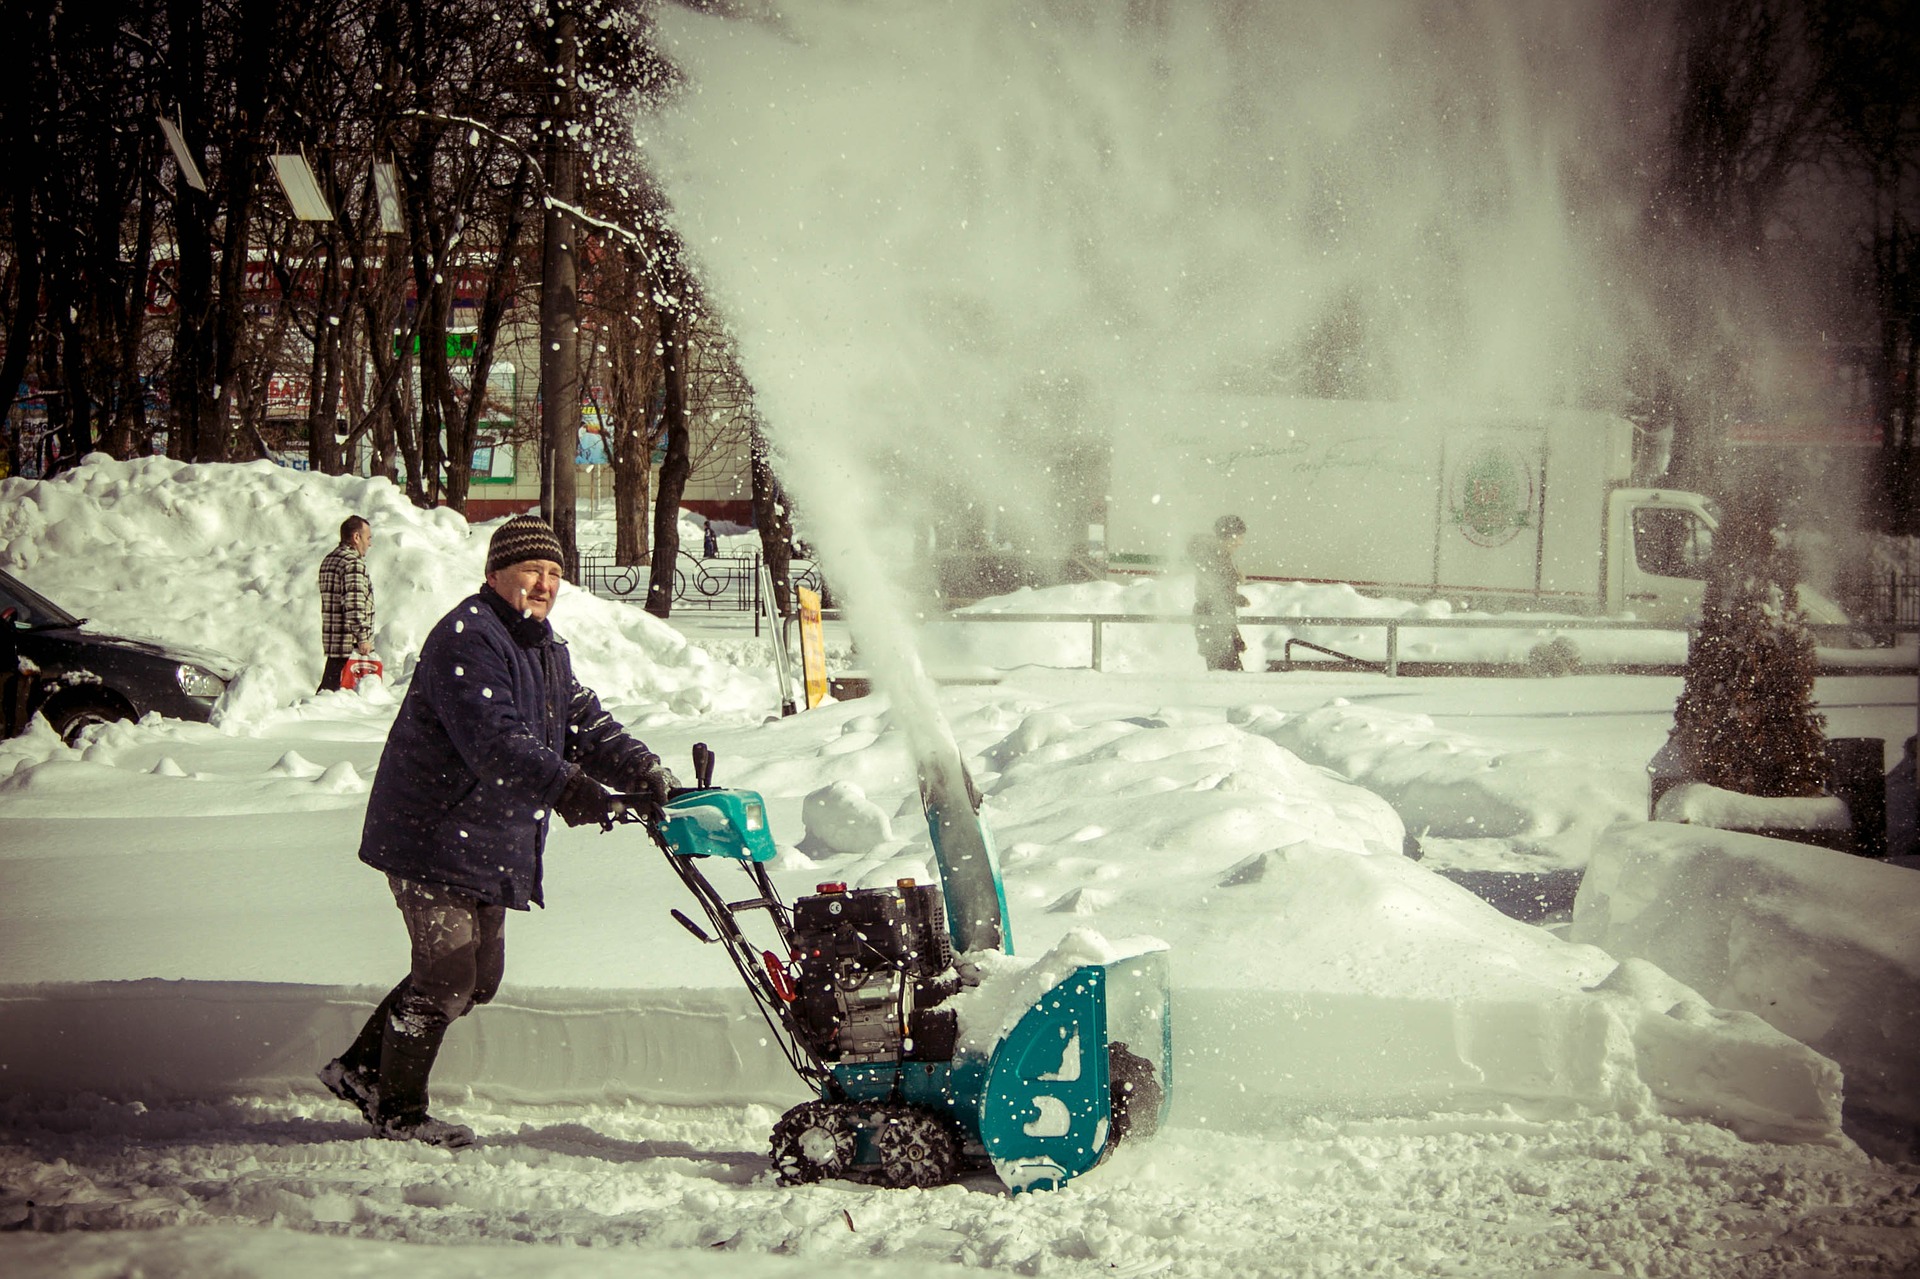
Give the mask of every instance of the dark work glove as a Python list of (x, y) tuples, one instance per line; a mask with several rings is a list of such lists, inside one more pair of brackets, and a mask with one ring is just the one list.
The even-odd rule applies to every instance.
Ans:
[(631, 780), (628, 792), (645, 811), (644, 816), (650, 821), (658, 822), (662, 816), (662, 808), (673, 791), (680, 789), (678, 778), (655, 757), (651, 757), (650, 766), (636, 773)]
[(608, 824), (621, 807), (620, 802), (604, 787), (582, 772), (576, 772), (569, 781), (555, 805), (555, 809), (570, 827), (592, 824)]

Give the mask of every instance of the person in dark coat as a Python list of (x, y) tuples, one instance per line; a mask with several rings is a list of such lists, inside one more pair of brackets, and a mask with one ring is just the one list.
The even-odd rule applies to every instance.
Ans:
[(1196, 568), (1194, 624), (1197, 645), (1209, 670), (1242, 671), (1241, 655), (1247, 647), (1237, 627), (1237, 608), (1250, 602), (1239, 589), (1243, 578), (1233, 557), (1246, 533), (1246, 524), (1238, 515), (1224, 515), (1215, 522), (1213, 536), (1196, 536), (1189, 545), (1189, 556)]
[(703, 558), (711, 559), (717, 557), (719, 553), (719, 547), (717, 531), (711, 519), (705, 522), (703, 534)]
[(551, 811), (573, 826), (606, 822), (621, 811), (620, 791), (662, 804), (677, 782), (653, 752), (626, 732), (574, 677), (567, 647), (547, 621), (561, 582), (561, 549), (551, 528), (534, 516), (507, 520), (491, 539), (483, 588), (446, 614), (429, 635), (378, 765), (363, 827), (360, 860), (385, 873), (412, 942), (412, 970), (379, 1004), (353, 1044), (319, 1074), (329, 1091), (359, 1107), (381, 1136), (455, 1147), (472, 1143), (471, 1130), (428, 1114), (427, 1079), (450, 1022), (493, 998), (504, 974), (504, 913), (542, 903), (541, 860)]

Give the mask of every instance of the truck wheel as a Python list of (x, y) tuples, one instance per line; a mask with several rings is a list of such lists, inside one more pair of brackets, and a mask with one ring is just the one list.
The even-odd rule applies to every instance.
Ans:
[(856, 1134), (845, 1105), (817, 1100), (794, 1107), (779, 1120), (772, 1133), (771, 1150), (773, 1168), (781, 1185), (811, 1184), (826, 1179), (844, 1177), (851, 1171), (857, 1146)]
[(888, 1107), (873, 1133), (872, 1146), (879, 1163), (879, 1181), (886, 1186), (931, 1188), (952, 1181), (959, 1167), (960, 1141), (952, 1124), (939, 1114), (915, 1107)]
[(1110, 1119), (1107, 1146), (1108, 1154), (1122, 1139), (1150, 1137), (1157, 1128), (1163, 1094), (1151, 1062), (1129, 1050), (1123, 1043), (1109, 1044)]

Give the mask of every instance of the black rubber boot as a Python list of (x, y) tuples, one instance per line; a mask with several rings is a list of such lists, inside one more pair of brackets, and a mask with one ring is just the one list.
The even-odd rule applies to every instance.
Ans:
[(320, 1080), (335, 1096), (356, 1106), (370, 1123), (375, 1122), (377, 1090), (384, 1027), (395, 1005), (410, 988), (409, 979), (403, 979), (382, 1000), (367, 1020), (353, 1043), (346, 1052), (326, 1065), (319, 1073)]
[(378, 1135), (396, 1140), (417, 1140), (434, 1145), (454, 1148), (471, 1145), (475, 1135), (466, 1126), (439, 1120), (428, 1114), (428, 1079), (450, 1022), (440, 1008), (408, 992), (396, 1001), (383, 1026), (375, 1126)]

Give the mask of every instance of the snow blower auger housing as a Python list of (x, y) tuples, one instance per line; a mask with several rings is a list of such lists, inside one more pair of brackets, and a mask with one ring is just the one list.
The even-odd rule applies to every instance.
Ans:
[[(955, 838), (957, 804), (924, 795), (943, 883), (860, 888), (829, 882), (787, 907), (765, 871), (775, 851), (760, 795), (711, 787), (713, 756), (702, 744), (694, 750), (696, 787), (675, 794), (648, 828), (706, 915), (712, 934), (677, 909), (671, 914), (700, 941), (723, 943), (793, 1068), (819, 1095), (779, 1119), (770, 1140), (775, 1171), (786, 1185), (840, 1178), (900, 1187), (941, 1185), (970, 1170), (990, 1166), (1012, 1191), (1054, 1187), (1096, 1165), (1123, 1139), (1150, 1135), (1165, 1115), (1171, 1081), (1171, 1019), (1166, 952), (1151, 948), (1079, 964), (999, 1026), (965, 1026), (949, 1001), (981, 980), (963, 944), (1004, 946), (1005, 907), (990, 839), (983, 824)], [(729, 902), (703, 871), (717, 860), (737, 862), (753, 886), (753, 896)], [(761, 911), (778, 949), (752, 943), (741, 921)], [(943, 845), (961, 847), (973, 864), (952, 875)]]

